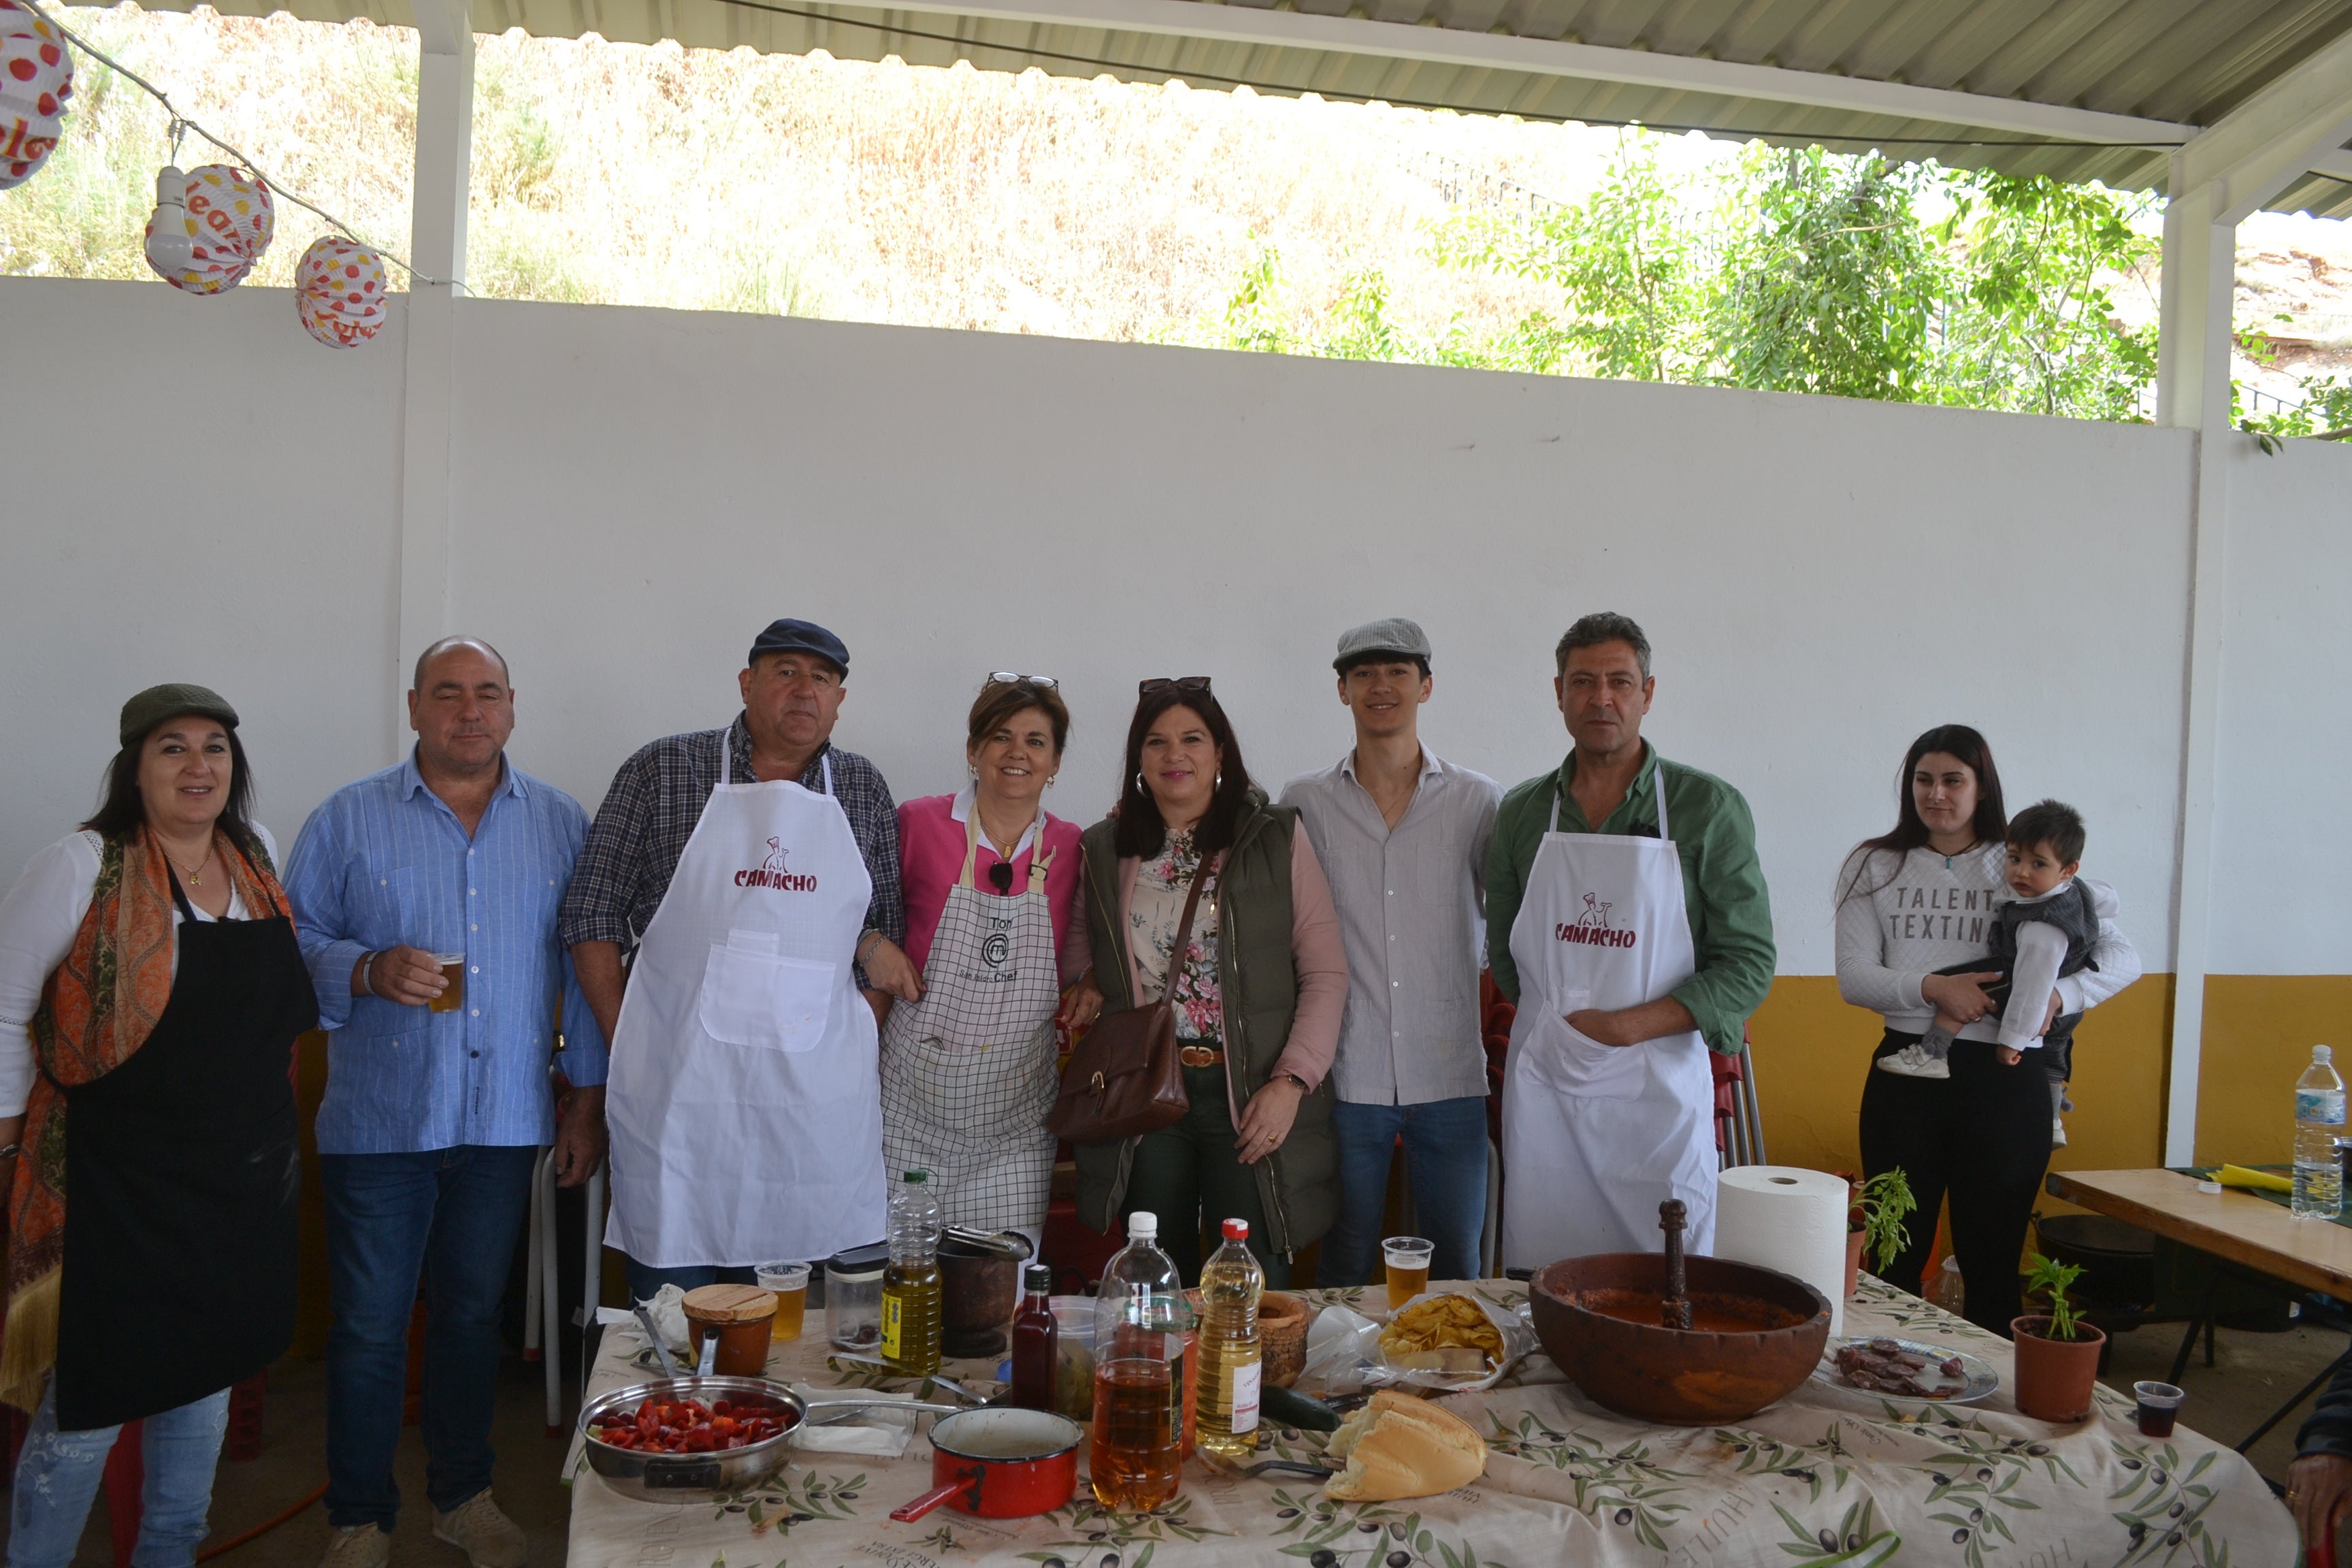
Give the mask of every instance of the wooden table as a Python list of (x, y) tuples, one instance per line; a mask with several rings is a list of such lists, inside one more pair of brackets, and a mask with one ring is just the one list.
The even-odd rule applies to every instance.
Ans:
[(2226, 1188), (2218, 1194), (2201, 1193), (2196, 1179), (2164, 1168), (2133, 1170), (2052, 1172), (2044, 1184), (2050, 1195), (2121, 1220), (2255, 1270), (2328, 1295), (2352, 1300), (2352, 1226), (2294, 1217), (2285, 1207), (2244, 1192)]

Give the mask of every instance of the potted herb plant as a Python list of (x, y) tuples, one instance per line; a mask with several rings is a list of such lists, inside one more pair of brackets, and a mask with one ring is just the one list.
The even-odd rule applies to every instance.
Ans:
[(2106, 1337), (2101, 1330), (2082, 1321), (2068, 1292), (2084, 1269), (2078, 1266), (2063, 1265), (2032, 1253), (2026, 1293), (2047, 1298), (2048, 1313), (2017, 1317), (2012, 1322), (2016, 1404), (2022, 1415), (2056, 1423), (2080, 1422), (2091, 1413), (2097, 1367)]
[(1855, 1184), (1849, 1225), (1844, 1295), (1850, 1300), (1855, 1295), (1858, 1273), (1866, 1251), (1875, 1272), (1883, 1273), (1910, 1243), (1904, 1221), (1917, 1206), (1903, 1168), (1895, 1167)]

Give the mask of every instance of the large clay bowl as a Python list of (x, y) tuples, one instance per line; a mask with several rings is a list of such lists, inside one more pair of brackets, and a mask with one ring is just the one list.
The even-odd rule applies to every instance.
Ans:
[(1549, 1356), (1586, 1395), (1614, 1413), (1660, 1424), (1698, 1426), (1744, 1418), (1780, 1399), (1808, 1378), (1821, 1361), (1831, 1325), (1830, 1303), (1819, 1290), (1792, 1275), (1703, 1256), (1686, 1259), (1687, 1287), (1695, 1303), (1755, 1300), (1796, 1315), (1790, 1327), (1742, 1332), (1680, 1331), (1587, 1310), (1599, 1292), (1631, 1291), (1658, 1298), (1664, 1285), (1664, 1258), (1659, 1254), (1611, 1254), (1561, 1260), (1537, 1271), (1529, 1286), (1533, 1327)]

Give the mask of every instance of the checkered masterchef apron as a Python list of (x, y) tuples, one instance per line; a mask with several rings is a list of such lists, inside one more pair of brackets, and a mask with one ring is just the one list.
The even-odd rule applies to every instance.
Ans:
[(1044, 1125), (1058, 1089), (1053, 1025), (1060, 994), (1059, 974), (1045, 885), (1053, 856), (1045, 852), (1043, 814), (1034, 827), (1027, 889), (1011, 898), (984, 895), (974, 885), (979, 812), (976, 802), (967, 821), (967, 851), (958, 880), (949, 891), (924, 970), (926, 991), (919, 1002), (894, 1004), (884, 1027), (880, 1067), (885, 1158), (891, 1175), (917, 1166), (931, 1171), (947, 1223), (992, 1230), (1044, 1226), (1056, 1142)]

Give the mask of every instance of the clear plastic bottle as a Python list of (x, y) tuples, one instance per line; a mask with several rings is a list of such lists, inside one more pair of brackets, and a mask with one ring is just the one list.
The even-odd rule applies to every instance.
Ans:
[(1247, 1246), (1248, 1225), (1245, 1220), (1228, 1218), (1223, 1222), (1223, 1243), (1203, 1266), (1201, 1277), (1202, 1310), (1196, 1358), (1198, 1446), (1229, 1458), (1240, 1459), (1254, 1450), (1260, 1411), (1261, 1343), (1256, 1318), (1266, 1281), (1263, 1268)]
[(1965, 1288), (1963, 1276), (1956, 1256), (1947, 1255), (1928, 1292), (1928, 1300), (1941, 1310), (1956, 1317), (1965, 1315)]
[(2334, 1219), (2341, 1213), (2342, 1169), (2335, 1141), (2346, 1131), (2346, 1088), (2333, 1066), (2331, 1047), (2315, 1045), (2311, 1063), (2295, 1085), (2295, 1131), (2292, 1210), (2295, 1216)]
[(920, 1169), (906, 1171), (890, 1201), (888, 1258), (882, 1282), (880, 1356), (895, 1369), (905, 1373), (928, 1375), (940, 1370), (944, 1286), (936, 1255), (942, 1230), (941, 1208), (929, 1184), (929, 1173)]
[(1095, 1422), (1089, 1468), (1093, 1489), (1103, 1507), (1139, 1512), (1160, 1506), (1177, 1496), (1181, 1477), (1187, 1337), (1193, 1322), (1174, 1263), (1156, 1247), (1157, 1215), (1140, 1211), (1128, 1216), (1129, 1243), (1107, 1264), (1096, 1301)]

